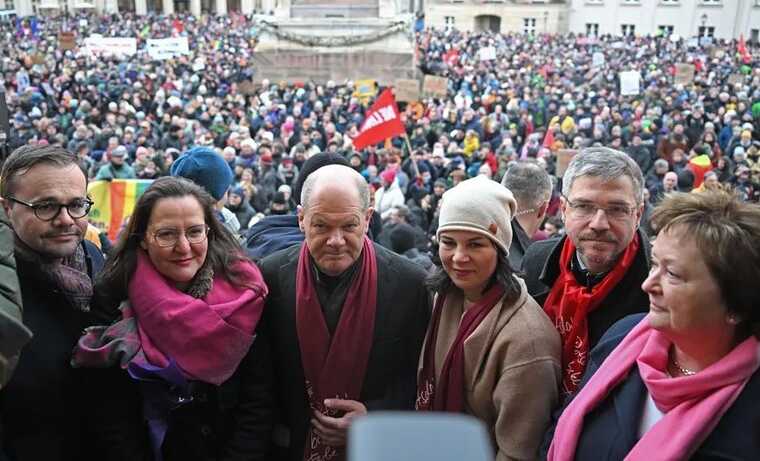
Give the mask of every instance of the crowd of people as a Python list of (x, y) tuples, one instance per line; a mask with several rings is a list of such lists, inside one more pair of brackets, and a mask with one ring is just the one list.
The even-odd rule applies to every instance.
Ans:
[[(472, 414), (487, 426), (497, 459), (619, 459), (663, 453), (668, 460), (704, 456), (751, 459), (760, 451), (757, 420), (760, 313), (754, 305), (760, 268), (760, 78), (755, 45), (736, 41), (627, 36), (527, 35), (425, 30), (415, 36), (421, 72), (448, 77), (448, 96), (400, 104), (410, 146), (401, 138), (361, 149), (353, 148), (368, 106), (350, 82), (258, 82), (249, 62), (257, 41), (256, 19), (242, 16), (140, 16), (122, 15), (49, 18), (0, 23), (4, 75), (11, 127), (0, 191), (10, 233), (0, 228), (15, 258), (4, 258), (3, 286), (0, 412), (0, 455), (13, 461), (44, 459), (243, 459), (342, 460), (351, 421), (375, 410), (445, 411)], [(115, 241), (86, 237), (89, 180), (153, 179)], [(57, 46), (59, 30), (74, 30), (79, 40), (92, 34), (138, 38), (135, 56), (88, 56), (80, 46), (66, 51)], [(156, 62), (143, 50), (146, 38), (188, 36), (190, 54)], [(622, 95), (619, 72), (638, 71), (640, 91)], [(693, 80), (676, 83), (677, 66), (693, 64)], [(494, 47), (496, 59), (482, 59), (485, 47)]]

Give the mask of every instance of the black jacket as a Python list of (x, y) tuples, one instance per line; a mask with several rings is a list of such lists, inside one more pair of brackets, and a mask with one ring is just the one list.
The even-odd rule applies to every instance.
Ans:
[[(585, 418), (574, 458), (579, 461), (592, 460), (622, 460), (638, 441), (637, 434), (646, 396), (646, 388), (637, 368), (634, 364), (627, 379), (612, 390), (607, 399)], [(695, 461), (706, 460), (757, 460), (760, 453), (760, 372), (755, 372), (733, 404), (723, 416), (715, 428), (690, 459)], [(590, 355), (589, 363), (582, 382), (581, 388), (599, 368), (604, 360), (617, 346), (636, 324), (644, 318), (643, 314), (628, 316), (614, 325), (604, 336)], [(545, 460), (561, 410), (555, 414), (553, 427), (548, 431), (542, 449), (542, 458)]]
[[(85, 327), (93, 323), (92, 316), (71, 307), (41, 275), (34, 265), (19, 258), (17, 264), (24, 309), (23, 322), (35, 335), (23, 351), (14, 376), (0, 393), (0, 414), (1, 452), (11, 461), (30, 461), (136, 459), (130, 449), (120, 452), (113, 449), (123, 439), (130, 439), (139, 428), (128, 428), (126, 433), (114, 429), (113, 422), (128, 418), (131, 408), (121, 406), (115, 397), (120, 395), (119, 374), (111, 370), (89, 369), (73, 369), (70, 365), (71, 352)], [(89, 276), (97, 274), (103, 266), (103, 257), (93, 244), (84, 240)]]
[[(413, 410), (416, 393), (416, 374), (420, 351), (430, 316), (430, 303), (428, 293), (422, 284), (426, 273), (412, 262), (374, 243), (377, 262), (377, 307), (372, 348), (360, 398), (368, 410)], [(261, 261), (260, 266), (270, 291), (264, 318), (264, 327), (271, 338), (274, 358), (276, 405), (278, 412), (279, 423), (275, 429), (275, 442), (283, 451), (280, 460), (302, 461), (310, 416), (305, 387), (305, 381), (295, 321), (296, 309), (296, 271), (301, 245), (296, 245), (271, 255)]]
[[(649, 304), (648, 297), (641, 289), (641, 285), (648, 275), (650, 263), (650, 254), (651, 248), (648, 238), (642, 230), (637, 230), (641, 243), (632, 266), (621, 280), (612, 290), (604, 301), (593, 311), (588, 315), (589, 335), (589, 347), (593, 348), (609, 327), (625, 316), (637, 313), (647, 312)], [(565, 237), (536, 242), (528, 249), (523, 261), (525, 281), (529, 292), (542, 307), (559, 274), (559, 260)]]

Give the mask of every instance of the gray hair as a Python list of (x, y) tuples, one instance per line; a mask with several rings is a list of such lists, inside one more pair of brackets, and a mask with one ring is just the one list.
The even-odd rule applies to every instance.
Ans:
[(620, 177), (626, 176), (631, 179), (634, 190), (634, 198), (637, 204), (643, 203), (643, 188), (644, 182), (642, 172), (636, 163), (626, 154), (617, 150), (605, 147), (591, 147), (582, 150), (572, 159), (563, 177), (562, 193), (565, 197), (569, 196), (574, 181), (581, 176), (599, 177), (606, 181), (612, 181)]
[(535, 161), (528, 160), (511, 163), (502, 179), (501, 184), (512, 192), (517, 202), (520, 209), (535, 208), (550, 199), (552, 188), (552, 184), (549, 174)]
[(311, 194), (316, 186), (322, 182), (342, 182), (349, 181), (353, 182), (356, 191), (359, 197), (360, 206), (362, 211), (366, 211), (370, 205), (370, 196), (369, 187), (363, 176), (351, 168), (343, 165), (333, 164), (321, 167), (308, 176), (305, 181), (301, 193), (301, 204), (304, 209), (308, 209)]

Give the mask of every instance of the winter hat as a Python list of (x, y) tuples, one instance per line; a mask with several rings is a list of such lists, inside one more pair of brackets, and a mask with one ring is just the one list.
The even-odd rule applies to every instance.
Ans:
[(396, 171), (392, 169), (385, 169), (380, 175), (383, 181), (384, 181), (389, 184), (393, 183), (396, 177)]
[(300, 205), (301, 196), (303, 185), (308, 176), (321, 167), (334, 164), (342, 165), (350, 167), (349, 163), (341, 154), (327, 153), (326, 152), (317, 154), (309, 158), (302, 166), (299, 174), (293, 187), (293, 192), (292, 196), (296, 203)]
[(212, 149), (207, 147), (194, 147), (186, 152), (173, 163), (170, 172), (171, 176), (180, 176), (191, 180), (201, 186), (217, 200), (221, 200), (227, 190), (232, 182), (233, 176), (232, 171), (226, 161)]
[(516, 208), (516, 202), (511, 192), (500, 184), (482, 175), (462, 182), (453, 188), (444, 193), (439, 216), (439, 225), (436, 236), (440, 239), (441, 233), (448, 230), (458, 230), (479, 233), (491, 239), (504, 253), (508, 255), (512, 239), (511, 221)]
[(404, 223), (398, 223), (392, 230), (390, 234), (390, 242), (392, 250), (397, 253), (402, 254), (415, 247), (415, 233), (414, 229), (411, 225)]

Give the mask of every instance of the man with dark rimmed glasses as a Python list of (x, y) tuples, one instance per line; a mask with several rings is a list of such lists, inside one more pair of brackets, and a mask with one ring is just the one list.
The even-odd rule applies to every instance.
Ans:
[(103, 256), (93, 244), (83, 239), (87, 225), (86, 217), (92, 205), (87, 196), (87, 179), (78, 165), (76, 156), (59, 147), (49, 146), (24, 146), (13, 152), (4, 163), (0, 177), (0, 198), (14, 234), (14, 247), (23, 308), (22, 321), (34, 336), (23, 350), (14, 375), (0, 393), (0, 457), (15, 460), (47, 460), (90, 459), (89, 453), (99, 453), (92, 446), (102, 439), (96, 434), (106, 425), (98, 426), (93, 419), (97, 405), (106, 406), (98, 399), (100, 378), (105, 371), (74, 370), (69, 364), (72, 350), (84, 328), (91, 324), (90, 304), (93, 291), (93, 277), (103, 265)]

